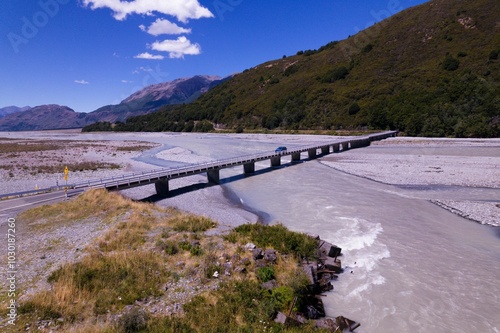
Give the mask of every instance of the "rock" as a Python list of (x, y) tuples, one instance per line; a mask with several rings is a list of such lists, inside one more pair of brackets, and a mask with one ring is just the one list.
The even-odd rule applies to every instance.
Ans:
[(336, 332), (337, 328), (338, 330), (338, 326), (333, 318), (320, 318), (315, 321), (315, 326), (318, 328), (327, 330), (332, 332)]
[(288, 317), (283, 313), (282, 312), (278, 312), (278, 313), (275, 319), (275, 322), (280, 323), (280, 324), (285, 325), (286, 322)]
[(318, 281), (319, 287), (322, 292), (329, 291), (333, 290), (334, 288), (332, 284), (331, 283), (331, 278), (330, 280), (328, 273), (327, 275), (323, 275)]
[(306, 274), (309, 280), (310, 284), (310, 285), (314, 285), (316, 281), (315, 274), (315, 268), (316, 264), (310, 263), (303, 263), (302, 266), (302, 268)]
[(300, 322), (299, 322), (293, 318), (292, 318), (281, 312), (278, 312), (278, 313), (275, 319), (275, 322), (282, 324), (286, 326), (299, 326), (300, 324)]
[(267, 261), (262, 260), (264, 259), (260, 259), (255, 261), (255, 268), (259, 268), (266, 267), (268, 266), (266, 262)]
[(277, 281), (273, 279), (273, 280), (268, 281), (260, 285), (264, 289), (271, 290), (277, 287), (278, 286)]
[(228, 276), (231, 275), (232, 268), (232, 264), (231, 262), (227, 262), (223, 264), (224, 270), (224, 274)]
[(266, 262), (271, 263), (275, 263), (277, 259), (276, 251), (271, 249), (268, 249), (264, 251), (263, 257)]
[(236, 268), (235, 266), (234, 272), (239, 273), (245, 274), (247, 271), (246, 267), (244, 266), (237, 266)]
[(254, 248), (252, 251), (252, 255), (254, 260), (258, 260), (263, 258), (263, 256), (262, 249), (260, 248)]
[(321, 257), (326, 257), (326, 256), (330, 257), (335, 258), (341, 254), (341, 248), (328, 242), (320, 240), (319, 243), (318, 252), (318, 256)]
[(316, 296), (312, 296), (314, 297), (309, 297), (304, 300), (305, 304), (305, 314), (307, 318), (312, 319), (317, 319), (321, 317), (325, 317), (325, 312), (323, 303), (321, 299), (322, 298), (320, 298)]
[(248, 250), (252, 250), (256, 248), (256, 245), (252, 243), (247, 243), (245, 246), (246, 249)]
[(339, 259), (327, 258), (324, 262), (322, 266), (326, 269), (333, 272), (338, 273), (342, 272), (342, 269), (341, 262)]
[(338, 316), (337, 318), (336, 316), (336, 324), (338, 325), (339, 329), (343, 331), (347, 329), (351, 332), (352, 332), (361, 325), (350, 319), (346, 318), (342, 316)]
[(319, 241), (320, 240), (320, 236), (318, 234), (308, 233), (304, 233), (307, 235), (313, 238), (314, 239)]
[(250, 265), (251, 263), (250, 259), (246, 258), (242, 258), (240, 261), (240, 264), (246, 266)]

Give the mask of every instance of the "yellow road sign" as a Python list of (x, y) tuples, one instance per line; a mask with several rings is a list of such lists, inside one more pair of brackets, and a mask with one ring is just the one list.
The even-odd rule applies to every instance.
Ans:
[(65, 166), (64, 173), (64, 179), (67, 180), (68, 180), (68, 177), (69, 171), (67, 166)]

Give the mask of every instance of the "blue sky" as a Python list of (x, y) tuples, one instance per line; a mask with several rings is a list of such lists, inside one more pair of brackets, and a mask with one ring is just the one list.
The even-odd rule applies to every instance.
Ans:
[(201, 74), (224, 76), (242, 71), (266, 61), (296, 54), (298, 50), (316, 49), (334, 40), (341, 40), (401, 10), (426, 2), (425, 0), (268, 0), (19, 0), (1, 0), (0, 8), (0, 106), (34, 106), (54, 103), (68, 106), (78, 112), (89, 112), (108, 104), (117, 104), (134, 92), (148, 85)]

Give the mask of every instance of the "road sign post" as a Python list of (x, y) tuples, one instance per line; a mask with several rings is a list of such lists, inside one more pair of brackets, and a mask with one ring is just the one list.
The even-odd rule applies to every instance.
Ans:
[(64, 179), (66, 183), (65, 190), (65, 195), (67, 198), (67, 184), (69, 171), (67, 166), (65, 166), (64, 173)]

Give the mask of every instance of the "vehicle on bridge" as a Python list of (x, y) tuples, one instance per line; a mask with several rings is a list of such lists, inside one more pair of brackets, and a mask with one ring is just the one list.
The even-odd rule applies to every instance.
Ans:
[(283, 146), (281, 146), (275, 149), (275, 153), (284, 152), (288, 151), (287, 150), (287, 147)]

